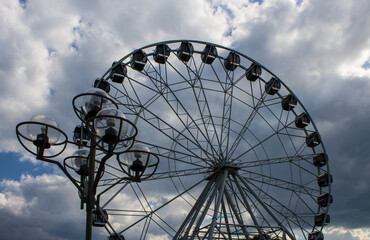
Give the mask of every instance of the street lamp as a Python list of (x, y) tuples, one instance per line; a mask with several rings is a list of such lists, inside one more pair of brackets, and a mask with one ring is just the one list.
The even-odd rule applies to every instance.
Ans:
[(130, 150), (127, 151), (120, 155), (117, 155), (117, 159), (119, 163), (122, 170), (129, 176), (133, 179), (133, 181), (139, 182), (152, 176), (156, 170), (159, 162), (159, 159), (157, 155), (151, 153), (147, 146), (140, 143), (135, 143)]
[(86, 149), (79, 149), (74, 152), (74, 154), (70, 157), (72, 160), (72, 166), (76, 173), (82, 176), (86, 175), (87, 174), (88, 160), (89, 151)]
[[(114, 184), (97, 195), (98, 182), (103, 177), (106, 161), (115, 155), (119, 165), (125, 174), (117, 184), (123, 181), (139, 182), (152, 176), (156, 170), (160, 159), (144, 145), (140, 143), (134, 143), (138, 131), (134, 123), (128, 120), (124, 114), (120, 111), (117, 104), (109, 96), (106, 91), (99, 88), (92, 88), (72, 99), (73, 107), (77, 116), (81, 121), (81, 125), (75, 127), (73, 141), (69, 141), (67, 135), (61, 130), (54, 119), (45, 115), (36, 115), (29, 121), (19, 123), (16, 127), (17, 138), (23, 147), (29, 152), (35, 155), (38, 160), (56, 164), (76, 187), (81, 199), (81, 210), (86, 206), (86, 240), (92, 239), (92, 226), (104, 226), (108, 221), (107, 212), (99, 206), (100, 196), (114, 186)], [(79, 148), (72, 155), (65, 158), (63, 164), (54, 158), (60, 155), (66, 148), (69, 143)], [(124, 239), (124, 237), (113, 229), (109, 239)], [(104, 156), (99, 160), (96, 159), (97, 151)], [(71, 170), (79, 175), (79, 179), (74, 178)]]

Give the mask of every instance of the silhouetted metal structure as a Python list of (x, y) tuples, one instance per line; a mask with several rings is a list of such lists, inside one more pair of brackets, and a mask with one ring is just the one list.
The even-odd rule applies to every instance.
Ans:
[[(330, 173), (328, 157), (315, 124), (305, 108), (293, 92), (275, 75), (261, 64), (247, 56), (230, 48), (206, 42), (187, 40), (176, 40), (151, 44), (136, 50), (113, 63), (111, 68), (93, 84), (96, 88), (73, 99), (74, 109), (82, 124), (75, 129), (75, 144), (82, 148), (89, 146), (88, 156), (83, 151), (65, 159), (64, 165), (58, 164), (79, 190), (82, 203), (87, 205), (89, 224), (94, 220), (94, 225), (106, 227), (110, 234), (109, 239), (150, 239), (156, 237), (164, 239), (293, 239), (323, 240), (322, 228), (331, 221), (328, 210), (333, 201), (331, 190), (332, 177)], [(22, 138), (30, 141), (37, 151), (32, 151), (42, 160), (51, 161), (44, 151), (55, 145), (62, 147), (68, 142), (67, 136), (54, 125), (42, 123), (47, 129), (46, 133), (40, 127), (38, 133), (29, 138), (19, 130), (26, 125), (35, 125), (37, 120), (17, 125), (17, 135), (24, 146)], [(61, 141), (46, 144), (45, 136), (56, 129), (66, 139)], [(80, 179), (71, 176), (68, 169), (73, 169)], [(76, 106), (76, 99), (82, 99), (82, 107)], [(115, 155), (117, 161), (106, 161)], [(115, 106), (106, 109), (106, 105)]]

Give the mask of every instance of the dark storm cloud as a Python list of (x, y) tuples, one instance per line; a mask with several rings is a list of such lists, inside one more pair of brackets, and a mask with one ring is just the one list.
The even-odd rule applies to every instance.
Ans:
[(330, 156), (331, 170), (334, 177), (333, 192), (335, 203), (330, 210), (333, 217), (333, 223), (350, 228), (358, 228), (365, 227), (370, 225), (370, 217), (366, 214), (361, 214), (370, 208), (370, 202), (368, 201), (370, 194), (368, 185), (370, 180), (370, 147), (369, 149), (370, 140), (369, 136), (370, 130), (369, 120), (370, 116), (370, 104), (369, 100), (370, 94), (370, 84), (368, 79), (360, 79), (356, 78), (349, 81), (336, 81), (336, 90), (331, 99), (327, 101), (327, 105), (317, 104), (313, 111), (316, 120), (320, 130), (322, 130), (326, 148)]
[(328, 153), (330, 157), (331, 169), (334, 179), (333, 189), (334, 203), (330, 211), (332, 218), (332, 226), (343, 226), (347, 228), (362, 228), (370, 225), (370, 217), (366, 214), (360, 214), (367, 212), (370, 207), (368, 199), (370, 195), (368, 184), (370, 180), (369, 170), (370, 166), (369, 134), (370, 130), (368, 122), (370, 115), (370, 85), (369, 72), (362, 67), (369, 56), (369, 35), (368, 26), (370, 19), (366, 14), (369, 10), (369, 4), (363, 2), (356, 4), (333, 4), (328, 2), (302, 1), (307, 5), (303, 10), (286, 3), (274, 8), (265, 8), (268, 15), (266, 21), (256, 23), (247, 22), (239, 28), (247, 28), (251, 34), (236, 41), (235, 46), (270, 69), (285, 82), (300, 99), (308, 110), (316, 124), (323, 138)]

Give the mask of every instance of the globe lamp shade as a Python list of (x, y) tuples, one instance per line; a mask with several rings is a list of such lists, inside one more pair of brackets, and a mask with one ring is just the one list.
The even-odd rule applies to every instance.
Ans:
[(135, 177), (137, 177), (145, 170), (146, 166), (151, 163), (148, 162), (150, 158), (150, 150), (144, 145), (136, 142), (128, 152), (124, 153), (124, 161), (126, 166), (128, 166), (129, 170), (134, 172), (135, 173)]
[(36, 115), (30, 120), (33, 122), (37, 122), (35, 123), (29, 123), (27, 126), (27, 132), (30, 138), (37, 147), (50, 148), (50, 146), (55, 144), (59, 140), (60, 134), (60, 132), (56, 129), (58, 129), (58, 125), (56, 121), (52, 118), (48, 116), (44, 115)]
[(87, 173), (87, 166), (89, 151), (85, 149), (79, 149), (75, 151), (72, 158), (72, 166), (73, 168), (78, 174), (83, 175)]
[(110, 107), (110, 103), (108, 95), (104, 90), (97, 88), (89, 88), (82, 97), (82, 107), (81, 107), (83, 112), (86, 116), (87, 119), (94, 117), (97, 113), (103, 109)]
[(114, 144), (121, 140), (126, 138), (128, 130), (128, 123), (123, 119), (126, 119), (124, 114), (120, 110), (112, 108), (102, 109), (95, 117), (94, 124), (96, 134), (101, 138), (103, 142), (110, 144)]

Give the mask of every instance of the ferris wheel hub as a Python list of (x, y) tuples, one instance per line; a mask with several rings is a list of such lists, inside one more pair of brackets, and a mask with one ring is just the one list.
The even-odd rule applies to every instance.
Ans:
[(211, 174), (205, 179), (209, 180), (211, 179), (216, 175), (218, 175), (227, 171), (227, 174), (235, 174), (241, 167), (237, 165), (239, 164), (233, 163), (222, 163), (218, 165), (213, 167), (211, 170)]

